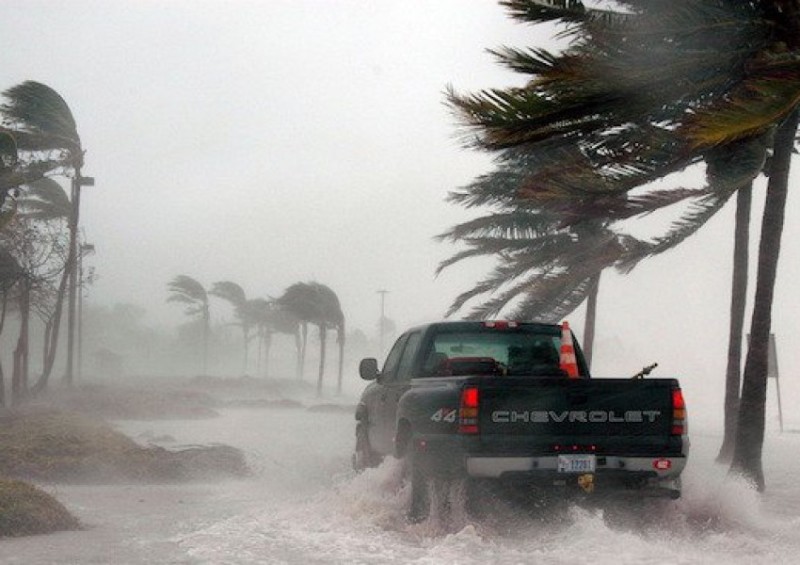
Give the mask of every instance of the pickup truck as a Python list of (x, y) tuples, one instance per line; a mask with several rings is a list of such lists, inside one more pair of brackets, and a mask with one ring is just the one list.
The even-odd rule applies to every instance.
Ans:
[[(677, 379), (591, 378), (580, 348), (566, 325), (502, 321), (432, 323), (410, 329), (396, 340), (380, 370), (376, 358), (363, 359), (359, 367), (360, 377), (369, 381), (356, 408), (356, 444), (352, 462), (357, 471), (378, 465), (388, 455), (405, 461), (411, 485), (411, 517), (419, 518), (429, 511), (430, 484), (444, 480), (493, 481), (512, 483), (514, 489), (584, 495), (680, 497), (680, 475), (686, 464), (689, 446), (685, 402)], [(567, 343), (574, 352), (572, 375), (565, 369), (562, 354)]]

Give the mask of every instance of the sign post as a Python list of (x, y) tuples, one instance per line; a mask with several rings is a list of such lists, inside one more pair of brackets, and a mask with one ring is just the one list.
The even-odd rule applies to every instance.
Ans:
[(779, 374), (776, 343), (775, 338), (775, 334), (770, 334), (768, 353), (768, 378), (775, 378), (777, 396), (780, 430), (782, 434), (784, 429), (783, 423), (782, 408)]
[[(770, 332), (768, 350), (768, 361), (767, 374), (768, 382), (770, 378), (775, 378), (776, 387), (778, 410), (780, 430), (782, 434), (784, 430), (782, 411), (782, 406), (780, 388), (779, 372), (777, 356), (777, 349), (776, 345), (775, 334), (771, 333)], [(749, 347), (750, 339), (750, 335), (747, 333), (747, 341)]]

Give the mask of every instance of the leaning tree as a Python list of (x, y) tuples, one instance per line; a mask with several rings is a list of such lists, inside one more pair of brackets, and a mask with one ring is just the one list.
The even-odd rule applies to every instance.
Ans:
[[(495, 89), (466, 97), (451, 93), (450, 100), (473, 135), (474, 144), (493, 151), (522, 146), (528, 151), (571, 148), (579, 158), (560, 162), (563, 177), (574, 180), (587, 198), (628, 191), (640, 184), (705, 160), (718, 189), (694, 205), (692, 222), (679, 221), (673, 231), (651, 245), (655, 253), (674, 240), (694, 231), (739, 189), (746, 188), (763, 167), (768, 147), (773, 153), (768, 165), (769, 183), (760, 250), (755, 303), (741, 401), (732, 469), (764, 487), (761, 452), (763, 442), (767, 347), (790, 155), (796, 128), (795, 110), (800, 99), (800, 71), (798, 47), (799, 8), (794, 1), (738, 2), (719, 0), (656, 3), (640, 1), (615, 2), (621, 11), (588, 9), (581, 1), (509, 0), (503, 2), (513, 17), (536, 23), (555, 20), (566, 22), (573, 43), (558, 57), (543, 50), (502, 49), (495, 52), (504, 64), (531, 77), (525, 88)], [(580, 183), (587, 169), (601, 171), (610, 184), (599, 188)], [(534, 185), (520, 188), (520, 197), (546, 199), (550, 196)]]
[(208, 293), (201, 283), (188, 275), (177, 275), (168, 285), (168, 290), (170, 294), (167, 299), (168, 302), (177, 302), (185, 305), (185, 313), (190, 316), (199, 318), (202, 325), (202, 361), (203, 373), (207, 375), (208, 365), (208, 354), (210, 330), (210, 313)]
[(75, 345), (75, 321), (76, 317), (78, 234), (80, 199), (80, 189), (83, 179), (81, 169), (84, 163), (84, 151), (74, 118), (66, 101), (51, 87), (35, 81), (27, 81), (3, 91), (5, 102), (0, 107), (3, 122), (0, 134), (4, 134), (3, 152), (7, 158), (12, 152), (7, 139), (11, 137), (18, 157), (11, 170), (0, 171), (0, 205), (6, 197), (13, 186), (34, 181), (43, 177), (46, 172), (59, 171), (72, 176), (72, 188), (71, 192), (72, 212), (69, 217), (69, 251), (67, 259), (67, 273), (69, 277), (67, 345), (67, 367), (64, 379), (69, 386), (72, 382)]
[[(341, 393), (343, 370), (343, 363), (345, 340), (345, 319), (337, 296), (334, 291), (327, 286), (316, 282), (304, 283), (300, 282), (291, 285), (277, 301), (278, 305), (290, 312), (300, 321), (302, 332), (302, 344), (301, 360), (305, 357), (307, 330), (308, 323), (318, 326), (320, 341), (320, 353), (317, 392), (321, 394), (325, 362), (328, 329), (336, 329), (339, 348), (339, 359), (337, 383), (337, 391)], [(303, 362), (301, 361), (301, 372)]]

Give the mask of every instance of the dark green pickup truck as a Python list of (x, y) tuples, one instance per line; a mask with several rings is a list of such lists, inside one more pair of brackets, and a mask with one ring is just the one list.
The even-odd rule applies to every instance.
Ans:
[(361, 360), (360, 377), (371, 382), (365, 389), (356, 410), (356, 446), (352, 461), (356, 470), (378, 465), (386, 455), (404, 459), (410, 471), (413, 515), (425, 504), (426, 480), (494, 480), (519, 483), (519, 488), (572, 491), (586, 495), (598, 494), (650, 496), (674, 498), (680, 497), (680, 475), (685, 466), (689, 447), (684, 399), (677, 379), (591, 378), (577, 343), (573, 344), (578, 375), (568, 376), (560, 359), (563, 328), (559, 325), (495, 321), (491, 322), (441, 322), (413, 328), (403, 334), (392, 347), (380, 372), (376, 359)]

